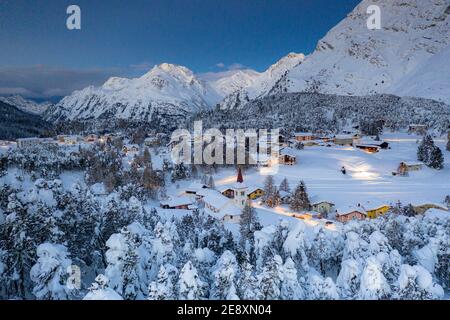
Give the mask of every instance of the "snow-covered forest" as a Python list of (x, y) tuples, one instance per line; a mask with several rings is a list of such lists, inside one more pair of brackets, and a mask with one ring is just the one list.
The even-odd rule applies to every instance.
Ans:
[(440, 102), (421, 98), (403, 98), (391, 95), (374, 95), (362, 97), (344, 96), (314, 93), (282, 93), (261, 98), (250, 101), (241, 108), (239, 104), (226, 106), (227, 108), (203, 112), (193, 116), (194, 120), (202, 119), (206, 127), (217, 128), (278, 128), (286, 130), (309, 131), (323, 130), (329, 132), (338, 133), (347, 128), (360, 125), (365, 122), (372, 122), (381, 121), (385, 129), (394, 131), (407, 128), (409, 124), (414, 123), (426, 125), (430, 130), (434, 131), (439, 135), (446, 132), (450, 124), (450, 106)]

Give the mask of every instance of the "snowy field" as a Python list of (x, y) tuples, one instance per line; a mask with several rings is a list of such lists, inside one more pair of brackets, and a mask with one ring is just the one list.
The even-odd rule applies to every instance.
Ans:
[[(359, 202), (378, 200), (382, 202), (395, 202), (399, 200), (403, 203), (419, 203), (424, 202), (441, 203), (450, 192), (450, 152), (445, 151), (445, 140), (436, 141), (436, 143), (444, 152), (445, 164), (444, 170), (436, 170), (425, 167), (421, 171), (413, 172), (407, 177), (392, 176), (392, 171), (396, 170), (401, 161), (417, 162), (416, 157), (417, 147), (416, 140), (410, 136), (401, 136), (391, 134), (383, 137), (390, 145), (391, 149), (383, 150), (375, 154), (370, 154), (352, 147), (341, 147), (337, 146), (329, 147), (307, 147), (303, 150), (296, 151), (297, 155), (297, 164), (293, 166), (279, 165), (279, 173), (273, 174), (277, 185), (286, 177), (292, 190), (301, 179), (305, 181), (310, 197), (333, 202), (336, 206), (353, 205)], [(244, 172), (244, 181), (249, 185), (263, 187), (265, 175), (269, 170), (262, 169)], [(215, 177), (216, 187), (234, 182), (236, 174), (234, 170), (221, 170)], [(347, 170), (347, 175), (343, 175), (339, 170), (343, 165)]]
[[(370, 154), (352, 147), (342, 147), (338, 146), (326, 147), (315, 146), (296, 151), (298, 163), (293, 166), (280, 165), (278, 173), (272, 173), (266, 168), (248, 170), (244, 172), (244, 180), (247, 185), (252, 186), (263, 187), (265, 178), (268, 173), (274, 175), (275, 182), (279, 184), (286, 176), (293, 190), (300, 180), (305, 181), (309, 195), (313, 201), (320, 200), (326, 200), (335, 203), (337, 208), (347, 206), (354, 205), (368, 201), (374, 202), (395, 203), (399, 200), (404, 204), (442, 203), (446, 195), (450, 194), (450, 152), (445, 151), (446, 140), (442, 139), (435, 140), (436, 145), (444, 152), (445, 166), (443, 170), (434, 170), (425, 166), (421, 171), (411, 172), (408, 177), (393, 176), (392, 172), (396, 170), (401, 161), (417, 162), (416, 155), (419, 137), (400, 133), (389, 133), (381, 137), (390, 144), (390, 149), (382, 150), (378, 153)], [(233, 184), (236, 179), (236, 173), (234, 169), (221, 169), (214, 175), (216, 187)], [(280, 214), (287, 213), (280, 209), (272, 211), (268, 208), (258, 209), (262, 217), (262, 222), (274, 223), (267, 215), (271, 213)], [(339, 170), (343, 165), (347, 170), (347, 175), (343, 175)]]

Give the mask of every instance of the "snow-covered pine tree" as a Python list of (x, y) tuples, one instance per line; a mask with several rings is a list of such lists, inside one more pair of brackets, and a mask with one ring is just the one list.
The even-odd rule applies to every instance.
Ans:
[(45, 243), (38, 246), (36, 251), (38, 257), (37, 261), (31, 269), (30, 274), (31, 279), (35, 284), (33, 289), (33, 293), (38, 300), (66, 300), (68, 297), (68, 293), (69, 289), (66, 285), (66, 281), (68, 276), (67, 271), (68, 268), (72, 263), (68, 256), (67, 248), (62, 245), (47, 243)]
[(27, 204), (22, 202), (17, 193), (11, 193), (8, 197), (8, 201), (6, 211), (6, 221), (2, 226), (2, 236), (1, 243), (3, 248), (6, 252), (6, 259), (4, 259), (6, 266), (4, 273), (7, 280), (6, 286), (9, 299), (17, 298), (26, 299), (31, 293), (31, 288), (30, 269), (34, 262), (35, 251), (38, 244), (39, 239), (36, 238), (42, 226), (38, 221), (40, 217), (33, 217), (28, 214)]
[(288, 178), (284, 178), (280, 184), (279, 189), (280, 191), (289, 192), (290, 192), (290, 188), (289, 183), (287, 179)]
[(175, 290), (173, 280), (167, 271), (164, 265), (161, 265), (158, 275), (156, 280), (151, 282), (149, 286), (149, 290), (148, 299), (151, 300), (175, 300)]
[(358, 299), (367, 300), (378, 300), (389, 299), (391, 295), (391, 289), (389, 284), (383, 274), (381, 268), (379, 261), (374, 256), (367, 258), (367, 262), (361, 276), (360, 290), (359, 292)]
[(432, 136), (427, 134), (423, 138), (418, 148), (417, 153), (417, 160), (424, 162), (428, 166), (435, 169), (439, 170), (443, 168), (444, 159), (443, 154), (440, 148), (435, 145)]
[(394, 298), (404, 300), (431, 300), (443, 298), (444, 291), (440, 285), (433, 283), (433, 279), (431, 275), (427, 270), (420, 266), (401, 265), (400, 274), (398, 280), (397, 289), (393, 296)]
[(422, 138), (421, 142), (418, 147), (417, 152), (417, 157), (418, 161), (421, 161), (427, 164), (429, 160), (430, 153), (434, 146), (434, 142), (431, 136), (432, 135), (427, 134)]
[(283, 277), (283, 265), (281, 257), (276, 255), (269, 259), (268, 259), (261, 272), (258, 276), (259, 284), (259, 288), (261, 296), (260, 298), (266, 300), (279, 300), (281, 292), (281, 284)]
[(172, 173), (172, 178), (171, 176), (172, 182), (178, 181), (176, 180), (181, 180), (185, 179), (189, 177), (189, 173), (188, 170), (184, 164), (185, 163), (178, 163), (180, 164), (176, 164)]
[(320, 226), (315, 228), (315, 235), (313, 240), (311, 246), (309, 253), (309, 261), (320, 271), (322, 275), (326, 275), (327, 271), (335, 269), (340, 263), (340, 253), (342, 248), (340, 243), (339, 238), (331, 238), (329, 234), (324, 227)]
[(302, 180), (298, 186), (297, 186), (291, 199), (291, 201), (290, 206), (291, 210), (299, 212), (300, 211), (305, 210), (309, 210), (310, 208), (310, 201), (307, 192), (305, 184)]
[(263, 199), (267, 199), (268, 197), (272, 196), (275, 191), (274, 179), (272, 175), (269, 175), (265, 178), (264, 183), (264, 194)]
[(280, 298), (283, 300), (297, 300), (304, 299), (305, 295), (299, 283), (298, 279), (297, 270), (294, 261), (290, 258), (288, 258), (285, 263), (283, 267), (283, 274), (280, 293)]
[(177, 239), (178, 235), (174, 229), (172, 224), (169, 220), (165, 223), (158, 222), (153, 232), (154, 236), (152, 243), (152, 254), (154, 265), (158, 269), (160, 265), (164, 265), (167, 263), (174, 264), (174, 260), (176, 256), (175, 249), (176, 251), (176, 244), (174, 243)]
[(246, 260), (241, 264), (241, 268), (240, 275), (238, 282), (238, 292), (241, 299), (246, 300), (256, 300), (260, 295), (257, 278), (255, 278), (253, 265)]
[(151, 154), (148, 148), (146, 147), (144, 150), (142, 158), (145, 166), (151, 168), (152, 168), (152, 159)]
[(178, 299), (183, 300), (200, 300), (205, 298), (205, 291), (206, 285), (199, 277), (197, 270), (193, 265), (191, 261), (188, 261), (183, 267), (179, 275), (177, 288), (178, 290)]
[(417, 214), (414, 208), (411, 204), (409, 204), (405, 206), (401, 209), (401, 214), (407, 217), (413, 217), (417, 215)]
[(270, 207), (274, 207), (280, 204), (280, 197), (276, 187), (274, 184), (274, 180), (273, 176), (269, 175), (265, 178), (264, 185), (264, 194), (262, 198), (265, 204)]
[(442, 152), (440, 148), (436, 146), (433, 146), (435, 147), (431, 150), (429, 158), (427, 165), (431, 168), (439, 170), (443, 169), (444, 165), (444, 157)]
[(340, 292), (340, 296), (345, 299), (349, 299), (351, 300), (356, 299), (360, 288), (360, 277), (362, 272), (360, 268), (360, 264), (356, 260), (352, 259), (347, 259), (342, 262), (340, 271), (336, 281), (336, 284)]
[(210, 299), (219, 300), (239, 300), (236, 290), (236, 280), (238, 276), (238, 265), (235, 257), (233, 253), (227, 250), (226, 250), (219, 259), (213, 269), (212, 275), (213, 279), (212, 286), (210, 293)]
[(110, 282), (111, 287), (127, 300), (143, 299), (148, 289), (147, 273), (149, 268), (147, 260), (149, 259), (142, 250), (138, 250), (141, 240), (135, 232), (130, 232), (129, 227), (123, 227), (120, 233), (112, 235), (109, 239), (106, 244), (109, 249), (106, 253), (106, 259), (108, 264), (106, 268), (105, 273)]
[(243, 210), (241, 215), (239, 224), (240, 228), (240, 246), (244, 253), (249, 257), (250, 261), (254, 261), (254, 232), (261, 229), (261, 225), (257, 216), (256, 212), (252, 206), (250, 202), (247, 202)]
[(207, 186), (209, 187), (207, 188), (214, 189), (215, 189), (215, 184), (214, 180), (213, 175), (210, 175), (208, 181)]
[(321, 275), (315, 274), (310, 274), (308, 279), (307, 288), (308, 299), (313, 300), (338, 300), (339, 296), (337, 288), (335, 284), (332, 279), (328, 277), (324, 279)]
[(107, 277), (101, 274), (95, 278), (95, 282), (89, 287), (89, 291), (83, 300), (96, 300), (94, 301), (103, 300), (123, 300), (123, 298), (115, 291), (108, 286), (109, 280)]

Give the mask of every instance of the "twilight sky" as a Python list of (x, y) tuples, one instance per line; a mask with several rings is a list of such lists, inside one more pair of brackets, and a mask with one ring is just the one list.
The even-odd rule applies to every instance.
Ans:
[[(140, 76), (156, 64), (166, 62), (184, 65), (197, 73), (218, 72), (236, 68), (251, 68), (261, 72), (288, 52), (311, 53), (317, 42), (327, 31), (341, 20), (358, 4), (360, 0), (127, 0), (0, 0), (0, 95), (19, 94), (34, 98), (46, 98), (64, 95), (91, 84), (99, 85), (110, 76)], [(68, 31), (66, 27), (66, 9), (71, 3), (81, 7), (81, 30)]]

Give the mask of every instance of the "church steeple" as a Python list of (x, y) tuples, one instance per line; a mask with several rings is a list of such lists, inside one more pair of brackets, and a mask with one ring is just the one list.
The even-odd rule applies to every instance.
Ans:
[(243, 177), (241, 167), (239, 167), (238, 170), (237, 182), (239, 183), (243, 183)]

